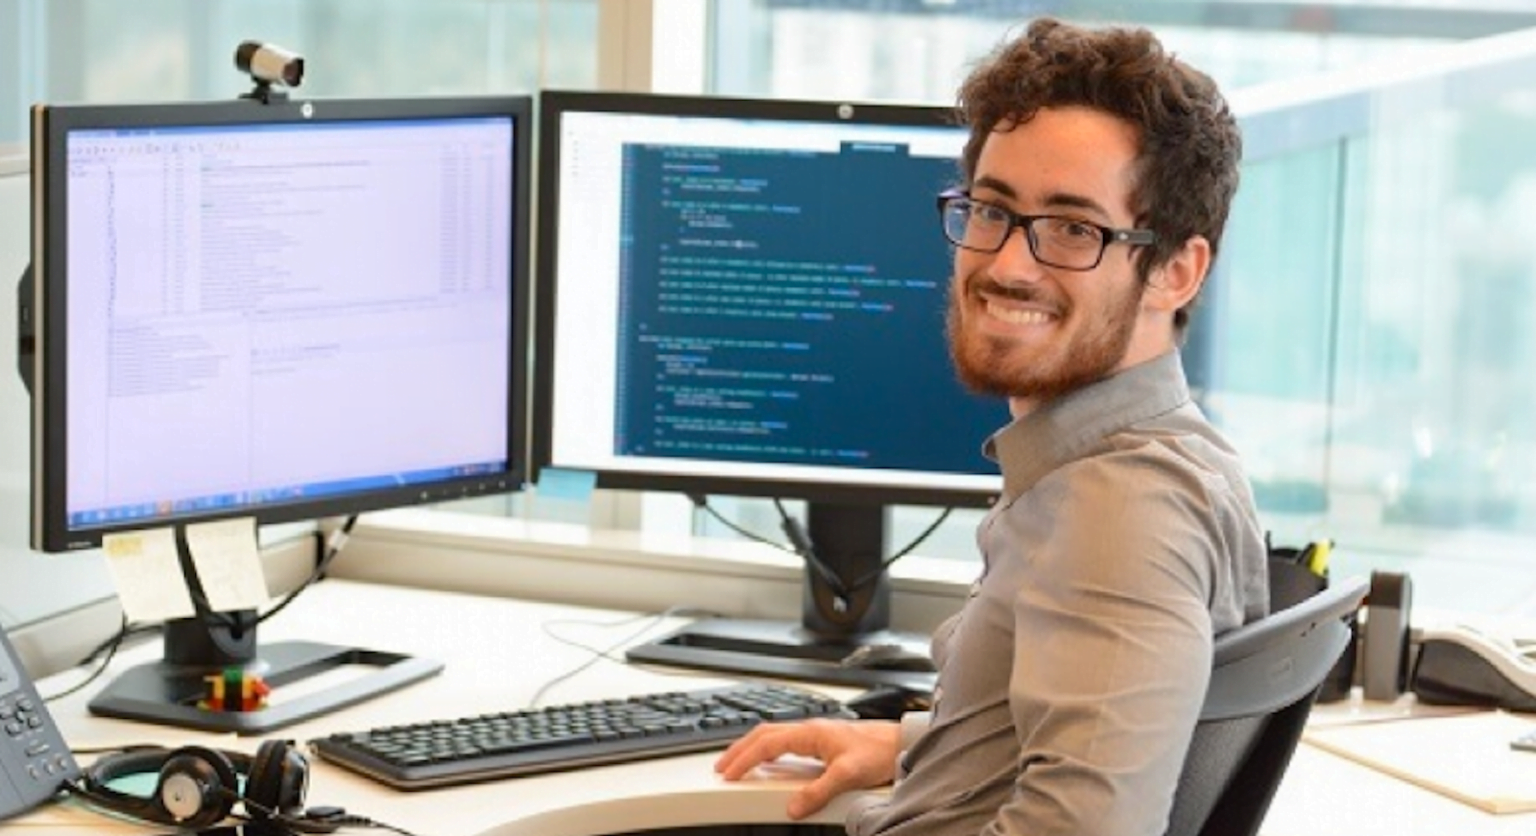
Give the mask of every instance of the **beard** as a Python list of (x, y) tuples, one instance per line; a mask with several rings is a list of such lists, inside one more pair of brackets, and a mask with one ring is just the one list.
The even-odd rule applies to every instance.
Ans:
[[(1081, 321), (1078, 329), (1046, 349), (1022, 349), (1011, 338), (982, 333), (976, 327), (967, 325), (968, 318), (979, 316), (980, 292), (1035, 303), (1051, 301), (1033, 287), (1006, 288), (979, 273), (972, 273), (960, 281), (952, 281), (946, 323), (951, 359), (960, 382), (976, 394), (1048, 400), (1108, 377), (1125, 358), (1134, 330), (1144, 287), (1139, 283), (1119, 297), (1112, 298), (1102, 316)], [(1069, 303), (1058, 302), (1053, 305), (1060, 316), (1056, 328), (1069, 323), (1075, 308)]]

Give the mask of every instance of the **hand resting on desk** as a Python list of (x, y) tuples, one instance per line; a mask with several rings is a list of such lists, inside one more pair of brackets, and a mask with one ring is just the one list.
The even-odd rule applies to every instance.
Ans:
[(822, 809), (836, 796), (847, 791), (877, 787), (890, 783), (894, 778), (900, 742), (900, 726), (895, 721), (864, 721), (818, 720), (793, 723), (771, 723), (758, 726), (732, 744), (716, 761), (715, 771), (728, 781), (740, 780), (758, 765), (788, 754), (814, 757), (826, 765), (822, 773), (795, 793), (788, 802), (786, 812), (791, 820), (800, 820)]

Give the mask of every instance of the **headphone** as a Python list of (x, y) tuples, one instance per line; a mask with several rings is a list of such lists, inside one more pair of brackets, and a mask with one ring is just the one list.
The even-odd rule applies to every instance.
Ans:
[[(309, 762), (290, 740), (271, 740), (261, 743), (255, 755), (197, 746), (132, 750), (102, 757), (84, 771), (82, 795), (97, 806), (143, 821), (190, 829), (205, 829), (234, 816), (237, 805), (243, 808), (243, 818), (256, 821), (275, 821), (291, 829), (306, 833), (332, 833), (341, 823), (318, 819), (305, 814), (304, 803), (309, 781)], [(112, 788), (111, 783), (130, 776), (157, 774), (155, 788), (147, 797)]]

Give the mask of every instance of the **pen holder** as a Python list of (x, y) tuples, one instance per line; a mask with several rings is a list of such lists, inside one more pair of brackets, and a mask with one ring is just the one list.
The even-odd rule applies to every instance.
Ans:
[[(1326, 570), (1319, 574), (1312, 569), (1307, 558), (1311, 550), (1286, 547), (1271, 547), (1269, 553), (1270, 611), (1275, 612), (1301, 602), (1327, 588), (1329, 579)], [(1316, 700), (1322, 703), (1339, 701), (1347, 697), (1353, 684), (1357, 659), (1358, 623), (1354, 615), (1348, 619), (1351, 638), (1340, 657), (1323, 681)]]

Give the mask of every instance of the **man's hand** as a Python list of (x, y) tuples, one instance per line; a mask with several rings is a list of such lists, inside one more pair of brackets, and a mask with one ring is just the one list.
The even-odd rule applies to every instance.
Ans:
[(726, 780), (738, 780), (759, 764), (790, 754), (817, 758), (826, 766), (822, 774), (793, 795), (787, 806), (787, 815), (795, 821), (819, 811), (835, 796), (845, 791), (885, 785), (894, 779), (900, 740), (899, 724), (888, 721), (849, 721), (819, 719), (796, 723), (759, 725), (729, 747), (716, 762), (715, 769)]

